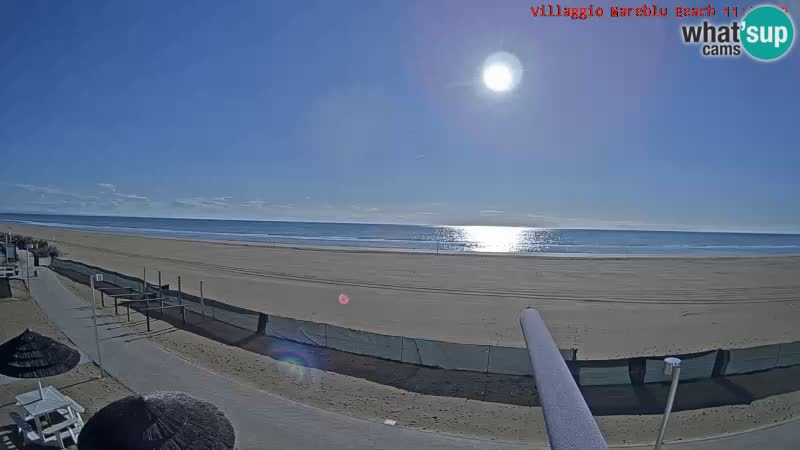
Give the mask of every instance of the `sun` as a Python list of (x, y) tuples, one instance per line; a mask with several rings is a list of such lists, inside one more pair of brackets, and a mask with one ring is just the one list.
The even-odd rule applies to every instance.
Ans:
[(522, 67), (520, 61), (513, 54), (506, 52), (497, 52), (490, 55), (484, 62), (482, 69), (482, 81), (486, 88), (493, 92), (500, 93), (511, 91), (517, 86), (521, 79), (522, 75)]
[(483, 80), (486, 87), (495, 92), (505, 92), (511, 89), (513, 80), (512, 72), (510, 67), (504, 64), (492, 64), (485, 67), (483, 71)]

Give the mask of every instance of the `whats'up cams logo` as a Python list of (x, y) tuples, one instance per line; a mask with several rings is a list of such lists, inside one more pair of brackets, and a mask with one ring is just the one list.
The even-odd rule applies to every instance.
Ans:
[(711, 24), (706, 21), (701, 25), (683, 25), (681, 28), (684, 44), (702, 44), (701, 53), (706, 57), (739, 56), (744, 52), (755, 60), (766, 62), (777, 61), (788, 53), (794, 43), (795, 29), (794, 24), (788, 13), (782, 9), (774, 6), (767, 5), (754, 8), (747, 13), (740, 22), (734, 22), (730, 24)]

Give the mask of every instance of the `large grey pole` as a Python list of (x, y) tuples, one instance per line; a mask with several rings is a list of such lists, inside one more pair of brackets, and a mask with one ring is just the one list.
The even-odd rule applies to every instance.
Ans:
[(99, 337), (97, 326), (96, 302), (95, 287), (95, 280), (97, 277), (97, 281), (102, 281), (102, 274), (95, 274), (90, 277), (91, 282), (91, 286), (93, 301), (93, 322), (96, 345), (98, 357), (98, 361), (101, 371), (100, 378), (104, 378), (104, 370), (102, 362), (101, 350), (100, 346)]
[(665, 375), (672, 375), (672, 380), (667, 402), (658, 437), (653, 450), (659, 450), (662, 446), (667, 424), (673, 405), (678, 385), (681, 368), (681, 359), (674, 357), (669, 357), (664, 359), (664, 371)]
[(607, 445), (584, 399), (539, 312), (531, 307), (522, 312), (520, 322), (528, 351), (538, 395), (541, 401), (546, 428), (551, 449), (555, 450), (574, 449), (590, 449), (607, 450)]

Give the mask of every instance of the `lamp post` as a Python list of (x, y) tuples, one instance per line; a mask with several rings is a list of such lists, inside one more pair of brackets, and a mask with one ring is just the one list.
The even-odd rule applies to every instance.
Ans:
[(681, 359), (674, 357), (668, 357), (664, 359), (664, 375), (672, 375), (672, 380), (665, 411), (658, 437), (653, 450), (658, 450), (661, 448), (669, 416), (671, 412), (679, 380), (681, 368)]
[(103, 274), (95, 274), (90, 277), (90, 281), (92, 293), (93, 307), (93, 323), (98, 357), (98, 361), (101, 371), (100, 378), (104, 378), (104, 370), (102, 362), (101, 350), (100, 346), (98, 330), (97, 329), (97, 324), (95, 284), (95, 281), (99, 282), (103, 281)]
[(31, 245), (29, 243), (26, 247), (25, 257), (26, 267), (26, 276), (28, 285), (28, 289), (30, 289), (30, 259), (29, 261)]

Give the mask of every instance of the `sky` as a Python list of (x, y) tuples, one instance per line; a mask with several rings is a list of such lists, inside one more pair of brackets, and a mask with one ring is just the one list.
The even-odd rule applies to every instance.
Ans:
[[(577, 20), (532, 17), (528, 8), (542, 4), (528, 1), (383, 1), (377, 0), (303, 1), (51, 1), (9, 0), (0, 2), (0, 170), (0, 211), (142, 216), (405, 223), (630, 228), (668, 228), (800, 232), (800, 149), (796, 114), (800, 88), (800, 46), (779, 62), (764, 64), (746, 58), (710, 59), (681, 42), (678, 17)], [(484, 60), (497, 50), (513, 53), (522, 64), (522, 78), (513, 92), (490, 93), (479, 79)], [(789, 12), (800, 10), (798, 0), (789, 0)], [(720, 4), (714, 22), (726, 22)], [(641, 2), (615, 2), (639, 7)]]

